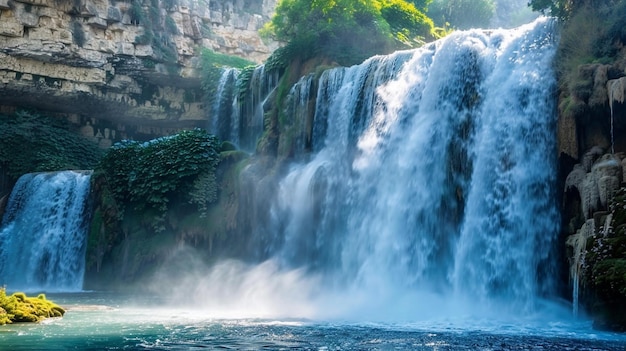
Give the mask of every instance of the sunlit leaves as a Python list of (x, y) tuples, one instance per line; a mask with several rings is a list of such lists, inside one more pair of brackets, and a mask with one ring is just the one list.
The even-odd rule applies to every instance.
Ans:
[[(410, 3), (404, 0), (281, 0), (278, 5), (271, 23), (266, 27), (266, 32), (271, 32), (277, 39), (288, 43), (287, 47), (306, 47), (306, 50), (290, 50), (286, 52), (293, 55), (290, 59), (296, 58), (305, 59), (315, 56), (322, 56), (343, 65), (354, 64), (376, 54), (384, 54), (400, 47), (406, 47), (418, 43), (414, 39), (432, 38), (433, 23)], [(420, 2), (421, 6), (427, 2)]]

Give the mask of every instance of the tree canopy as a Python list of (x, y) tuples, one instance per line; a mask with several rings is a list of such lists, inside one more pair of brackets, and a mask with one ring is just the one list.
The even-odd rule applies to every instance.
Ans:
[(577, 10), (586, 6), (590, 6), (595, 8), (606, 7), (612, 7), (618, 5), (621, 0), (529, 0), (529, 4), (534, 11), (539, 11), (545, 14), (555, 16), (561, 19), (567, 19)]
[(413, 3), (402, 0), (281, 0), (278, 4), (275, 14), (265, 31), (280, 41), (287, 42), (293, 54), (304, 59), (317, 55), (326, 57), (343, 65), (355, 64), (372, 55), (387, 53), (395, 49), (415, 46), (424, 41), (433, 39), (433, 22), (416, 8), (415, 4), (422, 7), (426, 7), (431, 0), (420, 0)]
[(495, 4), (493, 0), (434, 0), (428, 9), (428, 14), (435, 22), (439, 26), (460, 29), (481, 28), (488, 27), (495, 13)]

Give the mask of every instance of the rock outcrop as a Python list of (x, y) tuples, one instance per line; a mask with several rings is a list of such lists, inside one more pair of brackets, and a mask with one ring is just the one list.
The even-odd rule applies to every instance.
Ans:
[(86, 135), (102, 141), (105, 147), (115, 140), (144, 134), (148, 137), (163, 135), (178, 129), (205, 125), (206, 115), (198, 69), (201, 48), (208, 48), (218, 52), (240, 56), (254, 62), (261, 62), (268, 57), (274, 47), (266, 45), (258, 35), (258, 30), (269, 20), (277, 0), (144, 0), (118, 1), (108, 0), (0, 0), (0, 112), (6, 112), (17, 107), (35, 108), (49, 112), (62, 113), (83, 127)]

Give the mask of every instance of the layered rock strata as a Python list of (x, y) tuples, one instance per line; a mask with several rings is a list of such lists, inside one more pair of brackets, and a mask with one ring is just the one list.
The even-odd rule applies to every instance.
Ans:
[(62, 113), (89, 130), (89, 125), (93, 130), (92, 137), (102, 141), (106, 132), (112, 140), (142, 134), (151, 137), (166, 134), (173, 130), (204, 125), (207, 117), (198, 69), (201, 48), (208, 48), (223, 53), (240, 56), (258, 63), (266, 59), (274, 47), (266, 45), (259, 37), (258, 30), (269, 20), (276, 0), (143, 0), (120, 1), (112, 0), (0, 0), (0, 107), (5, 111), (21, 107), (36, 108), (47, 112)]

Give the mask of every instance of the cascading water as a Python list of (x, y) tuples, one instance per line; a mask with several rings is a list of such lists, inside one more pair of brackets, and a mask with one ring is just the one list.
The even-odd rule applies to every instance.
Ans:
[(235, 98), (234, 106), (242, 106), (235, 111), (235, 115), (233, 118), (237, 123), (239, 138), (238, 146), (243, 150), (251, 151), (255, 151), (258, 138), (262, 135), (264, 127), (264, 105), (268, 97), (278, 83), (278, 72), (267, 70), (263, 64), (255, 68), (247, 83), (248, 89), (248, 93), (244, 96), (242, 102), (237, 95)]
[(0, 230), (0, 284), (12, 290), (78, 291), (82, 289), (87, 233), (89, 223), (86, 208), (86, 200), (89, 192), (91, 171), (65, 171), (53, 173), (31, 173), (20, 177), (11, 194)]
[(238, 120), (234, 119), (236, 107), (234, 102), (236, 87), (236, 83), (239, 71), (233, 68), (224, 68), (220, 79), (218, 83), (216, 95), (213, 107), (209, 131), (213, 134), (217, 136), (222, 140), (228, 140), (236, 144), (239, 144), (239, 131)]
[[(261, 228), (258, 233), (273, 233), (270, 255), (285, 267), (303, 269), (309, 274), (324, 277), (324, 287), (341, 291), (367, 292), (372, 301), (397, 301), (412, 291), (470, 301), (482, 308), (491, 303), (498, 303), (516, 311), (532, 311), (540, 297), (552, 291), (549, 277), (552, 267), (550, 254), (558, 229), (559, 218), (555, 200), (556, 114), (554, 102), (555, 80), (552, 64), (557, 40), (552, 20), (542, 19), (532, 24), (513, 30), (458, 32), (421, 49), (373, 58), (357, 66), (326, 71), (319, 80), (313, 132), (313, 149), (318, 152), (305, 163), (294, 165), (280, 183), (277, 196), (272, 206), (270, 228)], [(410, 299), (409, 304), (418, 305), (424, 301)]]
[[(216, 94), (212, 108), (208, 130), (222, 140), (227, 140), (237, 145), (244, 151), (255, 152), (258, 138), (262, 135), (264, 126), (264, 105), (268, 97), (278, 83), (278, 72), (266, 70), (264, 64), (256, 67), (247, 75), (234, 68), (224, 68), (216, 89)], [(246, 94), (242, 95), (238, 94), (239, 86), (247, 86)]]

